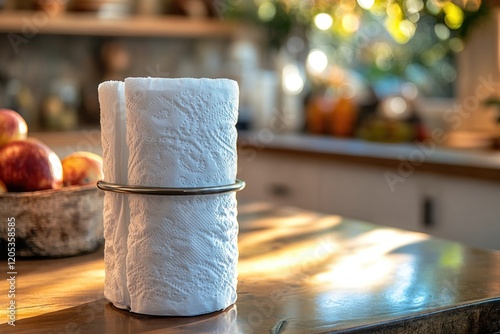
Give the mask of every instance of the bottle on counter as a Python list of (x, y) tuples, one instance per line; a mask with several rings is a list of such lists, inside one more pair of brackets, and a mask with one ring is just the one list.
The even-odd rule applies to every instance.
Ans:
[(330, 127), (329, 129), (331, 134), (338, 137), (350, 137), (354, 134), (355, 126), (358, 114), (357, 106), (352, 94), (348, 91), (343, 90), (340, 95), (336, 101), (330, 115), (329, 123)]
[(307, 103), (306, 108), (306, 129), (308, 133), (315, 134), (319, 134), (323, 135), (328, 133), (328, 129), (329, 119), (334, 103), (333, 98), (324, 92), (312, 95)]

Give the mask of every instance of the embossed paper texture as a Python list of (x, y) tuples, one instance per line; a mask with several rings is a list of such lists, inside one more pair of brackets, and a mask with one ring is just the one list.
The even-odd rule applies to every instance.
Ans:
[[(129, 219), (128, 198), (123, 194), (106, 192), (104, 196), (104, 208), (103, 212), (105, 245), (104, 258), (106, 271), (104, 289), (104, 294), (107, 299), (113, 302), (116, 307), (128, 309), (130, 304), (130, 299), (127, 287), (126, 269), (127, 242)], [(103, 151), (103, 170), (105, 178), (108, 182), (123, 184), (128, 184), (128, 168), (127, 164), (128, 158), (128, 149), (126, 145), (126, 122), (124, 82), (110, 81), (101, 84), (98, 89), (101, 112), (101, 139)]]
[[(236, 302), (237, 266), (238, 251), (237, 244), (238, 225), (235, 193), (197, 196), (181, 196), (125, 195), (130, 215), (127, 231), (116, 231), (126, 240), (125, 277), (121, 276), (115, 264), (106, 262), (106, 275), (115, 276), (119, 279), (106, 279), (106, 297), (114, 303), (120, 304), (127, 292), (130, 298), (128, 308), (134, 312), (155, 315), (198, 315), (223, 309)], [(238, 88), (235, 81), (224, 79), (190, 79), (128, 78), (124, 83), (125, 125), (120, 124), (120, 134), (126, 134), (125, 145), (128, 151), (127, 168), (127, 182), (132, 185), (174, 187), (201, 187), (234, 184), (237, 169), (236, 128), (238, 101)], [(104, 137), (115, 138), (120, 119), (112, 126), (105, 126), (106, 122), (101, 121), (103, 133), (103, 159), (108, 159), (105, 153), (114, 151), (104, 147), (123, 144), (123, 136), (120, 144), (105, 142)], [(116, 263), (123, 263), (123, 253), (118, 253), (106, 245), (106, 250), (111, 249), (110, 258), (116, 256)], [(100, 96), (102, 116), (105, 112), (107, 99)], [(106, 242), (117, 242), (116, 235), (109, 233)], [(113, 215), (105, 215), (105, 225), (114, 226), (107, 218), (116, 219)], [(122, 293), (124, 280), (126, 284), (126, 293)], [(114, 157), (115, 164), (124, 160)], [(108, 94), (100, 89), (99, 94)]]

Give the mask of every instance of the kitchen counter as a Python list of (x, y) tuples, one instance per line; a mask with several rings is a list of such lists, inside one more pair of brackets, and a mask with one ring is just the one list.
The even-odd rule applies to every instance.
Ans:
[[(260, 151), (288, 153), (293, 154), (299, 158), (313, 157), (322, 159), (335, 160), (366, 165), (372, 165), (390, 168), (399, 168), (404, 161), (409, 162), (420, 171), (437, 173), (449, 175), (471, 177), (496, 181), (500, 181), (500, 151), (455, 149), (441, 147), (433, 143), (424, 145), (423, 143), (417, 145), (409, 143), (395, 144), (369, 142), (355, 139), (342, 139), (324, 136), (313, 136), (305, 134), (274, 134), (270, 131), (262, 130), (258, 132), (246, 131), (239, 131), (238, 145), (240, 149), (239, 160), (250, 160)], [(99, 128), (65, 132), (41, 132), (29, 134), (41, 140), (53, 149), (61, 158), (77, 150), (91, 151), (97, 154), (102, 154)]]
[(398, 170), (404, 164), (409, 164), (421, 171), (455, 176), (472, 177), (500, 182), (500, 151), (487, 150), (455, 149), (440, 146), (431, 141), (424, 143), (401, 143), (395, 144), (371, 142), (354, 139), (345, 139), (323, 136), (316, 136), (304, 134), (276, 134), (266, 130), (255, 132), (240, 132), (238, 142), (240, 149), (239, 159), (250, 159), (260, 151), (286, 153), (293, 154), (298, 158), (317, 158), (341, 161), (345, 162), (379, 166)]
[[(16, 300), (17, 310), (15, 328), (7, 324), (8, 282), (4, 279), (0, 281), (0, 290), (5, 295), (0, 300), (0, 333), (165, 333), (326, 333), (330, 332), (411, 333), (491, 333), (500, 330), (500, 253), (469, 248), (457, 243), (437, 239), (425, 234), (395, 229), (289, 207), (280, 207), (259, 203), (243, 203), (239, 205), (240, 247), (238, 298), (236, 304), (221, 312), (195, 317), (152, 317), (128, 313), (114, 308), (103, 298), (104, 265), (102, 249), (91, 254), (69, 258), (36, 260), (16, 259)], [(4, 278), (8, 271), (3, 260)]]

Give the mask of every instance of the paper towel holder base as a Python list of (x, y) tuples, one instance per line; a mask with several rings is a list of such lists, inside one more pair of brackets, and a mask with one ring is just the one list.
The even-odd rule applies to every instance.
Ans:
[(219, 194), (233, 192), (237, 192), (243, 189), (246, 184), (243, 180), (236, 179), (235, 183), (227, 185), (206, 187), (184, 188), (154, 187), (149, 187), (133, 185), (124, 185), (106, 182), (102, 180), (97, 182), (97, 187), (104, 191), (109, 191), (118, 193), (131, 194), (152, 195), (175, 196), (189, 196), (202, 195)]

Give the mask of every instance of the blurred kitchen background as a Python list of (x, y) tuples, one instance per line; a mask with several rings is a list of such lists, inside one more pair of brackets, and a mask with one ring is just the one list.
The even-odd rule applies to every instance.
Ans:
[(86, 0), (0, 0), (0, 106), (18, 111), (27, 121), (31, 132), (41, 137), (62, 154), (72, 148), (98, 151), (99, 109), (96, 85), (105, 80), (121, 80), (130, 76), (180, 77), (225, 77), (237, 80), (240, 86), (240, 147), (239, 174), (249, 185), (239, 197), (293, 205), (382, 224), (420, 231), (482, 247), (500, 249), (500, 150), (500, 6), (496, 1), (474, 0)]

